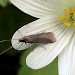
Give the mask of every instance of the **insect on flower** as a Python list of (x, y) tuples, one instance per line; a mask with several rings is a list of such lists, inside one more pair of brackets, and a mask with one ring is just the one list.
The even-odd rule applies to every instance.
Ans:
[[(24, 42), (25, 44), (28, 43), (52, 43), (56, 42), (56, 39), (53, 33), (52, 32), (48, 32), (46, 33), (42, 33), (33, 35), (25, 36), (19, 39), (14, 38), (16, 39), (11, 39), (13, 40), (17, 41), (16, 40), (19, 42), (17, 44), (13, 44), (15, 45), (19, 44), (21, 42), (22, 42), (21, 46), (16, 49), (19, 49), (23, 44)], [(13, 46), (11, 46), (11, 47), (7, 49), (1, 53), (0, 54), (0, 55), (11, 49)], [(4, 40), (0, 41), (1, 42), (8, 41), (12, 41), (10, 40)]]
[[(22, 38), (23, 35), (24, 36), (36, 34), (40, 32), (43, 32), (45, 29), (46, 33), (47, 31), (52, 32), (54, 33), (57, 40), (55, 43), (43, 44), (37, 45), (39, 46), (35, 48), (34, 51), (30, 52), (28, 56), (26, 58), (26, 62), (27, 66), (31, 68), (32, 69), (39, 69), (44, 67), (48, 65), (58, 56), (58, 67), (59, 75), (75, 75), (75, 0), (10, 0), (12, 4), (16, 6), (18, 8), (25, 13), (26, 13), (34, 17), (38, 18), (39, 19), (22, 27), (13, 35), (12, 39), (12, 45), (15, 49), (22, 50), (26, 49), (27, 48), (31, 46), (28, 44), (23, 43), (23, 44), (17, 40), (13, 40), (13, 39), (18, 38), (16, 39), (21, 38)], [(20, 30), (21, 34), (19, 32)], [(20, 35), (22, 34), (22, 36)], [(46, 47), (46, 51), (45, 49)], [(18, 45), (15, 45), (16, 44)]]

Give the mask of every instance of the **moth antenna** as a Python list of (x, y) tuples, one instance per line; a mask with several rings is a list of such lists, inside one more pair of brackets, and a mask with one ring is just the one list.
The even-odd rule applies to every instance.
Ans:
[[(12, 49), (14, 47), (12, 46), (2, 52), (0, 54), (1, 55), (6, 52)], [(18, 43), (14, 45), (20, 44)], [(21, 46), (19, 48), (23, 45), (21, 43)]]
[(2, 52), (0, 54), (1, 55), (6, 52), (13, 48), (12, 46)]
[(0, 43), (2, 42), (11, 41), (11, 39), (7, 40), (1, 40)]
[(8, 42), (12, 40), (20, 40), (18, 39), (11, 39), (7, 40), (1, 40), (0, 43), (3, 42)]

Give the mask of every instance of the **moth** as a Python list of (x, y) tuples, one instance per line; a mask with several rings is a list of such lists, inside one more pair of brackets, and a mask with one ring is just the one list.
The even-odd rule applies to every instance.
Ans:
[(52, 43), (56, 42), (56, 39), (53, 33), (51, 32), (46, 32), (48, 33), (43, 33), (32, 35), (22, 37), (24, 38), (19, 39), (19, 42), (32, 43)]
[[(56, 42), (56, 39), (54, 35), (52, 32), (40, 33), (39, 34), (34, 34), (34, 35), (25, 36), (18, 39), (12, 39), (12, 40), (2, 40), (2, 41), (0, 41), (0, 42), (11, 41), (12, 42), (12, 46), (0, 53), (0, 55), (4, 53), (14, 47), (13, 46), (17, 46), (19, 44), (19, 47), (17, 48), (17, 51), (23, 45), (24, 42), (26, 44), (26, 43), (53, 43)], [(13, 45), (13, 43), (17, 41), (18, 43), (15, 44), (15, 45)], [(14, 40), (14, 41), (13, 40)], [(13, 42), (12, 41), (13, 41)]]

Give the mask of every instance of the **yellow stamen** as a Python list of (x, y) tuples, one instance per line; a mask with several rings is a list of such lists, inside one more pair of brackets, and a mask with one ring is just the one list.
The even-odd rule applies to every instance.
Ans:
[(69, 21), (69, 16), (68, 16), (63, 20), (65, 21)]
[(67, 15), (71, 14), (70, 13), (70, 9), (65, 9), (65, 11), (64, 11), (66, 14)]
[(58, 17), (60, 21), (61, 20), (66, 19), (64, 18), (66, 17), (62, 15)]
[(59, 20), (63, 22), (66, 26), (71, 27), (69, 26), (74, 26), (75, 28), (75, 6), (71, 8), (69, 8), (64, 10), (64, 14), (59, 16), (59, 18), (58, 16)]
[(72, 13), (73, 11), (75, 14), (75, 7), (73, 7), (72, 9)]
[(64, 24), (69, 27), (70, 26), (71, 26), (70, 22), (68, 21), (64, 21)]
[(75, 13), (73, 13), (73, 17), (75, 17)]

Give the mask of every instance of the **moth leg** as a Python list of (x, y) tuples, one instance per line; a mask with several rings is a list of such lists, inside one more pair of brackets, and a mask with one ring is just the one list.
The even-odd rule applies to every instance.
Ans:
[[(24, 43), (27, 45), (28, 45), (25, 41)], [(30, 45), (30, 44), (29, 43), (29, 45)]]
[(23, 44), (23, 42), (19, 48), (16, 49), (19, 49)]

